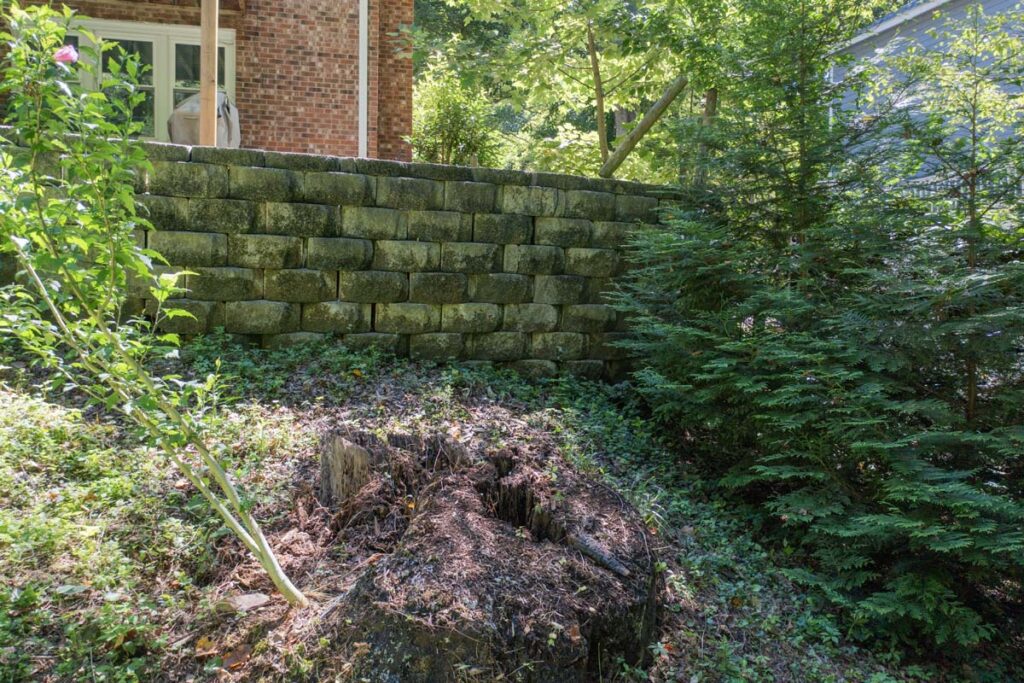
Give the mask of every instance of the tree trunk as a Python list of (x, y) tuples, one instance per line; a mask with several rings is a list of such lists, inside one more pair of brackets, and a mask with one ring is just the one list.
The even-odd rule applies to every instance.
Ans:
[(588, 25), (588, 49), (593, 76), (595, 91), (595, 104), (600, 151), (602, 163), (606, 163), (609, 155), (609, 150), (604, 99), (604, 92), (600, 69), (600, 65), (592, 25)]
[(688, 77), (682, 74), (670, 84), (659, 99), (648, 111), (640, 122), (634, 129), (619, 145), (600, 169), (599, 176), (607, 178), (611, 177), (624, 161), (643, 137), (663, 115), (668, 108), (688, 84)]

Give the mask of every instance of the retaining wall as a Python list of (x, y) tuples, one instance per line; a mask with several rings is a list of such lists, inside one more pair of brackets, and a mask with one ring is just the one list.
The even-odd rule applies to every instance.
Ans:
[[(595, 377), (615, 373), (624, 353), (612, 344), (626, 333), (623, 321), (606, 302), (605, 293), (624, 266), (623, 248), (629, 233), (639, 223), (655, 221), (665, 189), (633, 183), (544, 174), (243, 150), (226, 150), (150, 144), (153, 172), (140, 180), (139, 201), (156, 229), (140, 237), (173, 265), (195, 272), (184, 277), (188, 295), (170, 304), (190, 311), (196, 318), (166, 320), (166, 329), (191, 336), (222, 326), (230, 333), (250, 336), (266, 346), (279, 346), (335, 334), (352, 348), (376, 344), (400, 354), (439, 360), (451, 358), (508, 363), (531, 373), (571, 372)], [(133, 284), (133, 305), (145, 307), (146, 283)]]

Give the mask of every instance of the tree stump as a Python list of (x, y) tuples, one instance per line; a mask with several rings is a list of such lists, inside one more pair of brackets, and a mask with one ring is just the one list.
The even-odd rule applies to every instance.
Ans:
[(321, 474), (320, 501), (326, 508), (339, 505), (360, 491), (370, 481), (371, 457), (370, 452), (340, 435), (334, 434), (325, 439), (321, 451)]
[[(392, 437), (387, 444), (363, 438), (370, 474), (361, 491), (348, 501), (366, 501), (373, 511), (348, 510), (348, 530), (360, 519), (366, 534), (399, 527), (385, 553), (374, 554), (351, 590), (335, 604), (325, 631), (332, 632), (340, 654), (352, 663), (354, 678), (375, 681), (460, 681), (464, 680), (595, 681), (619, 669), (618, 659), (637, 665), (645, 661), (658, 617), (661, 584), (646, 527), (637, 511), (609, 488), (577, 473), (555, 453), (518, 447), (476, 454), (445, 438)], [(395, 526), (397, 507), (404, 521)], [(389, 505), (380, 502), (391, 494)]]

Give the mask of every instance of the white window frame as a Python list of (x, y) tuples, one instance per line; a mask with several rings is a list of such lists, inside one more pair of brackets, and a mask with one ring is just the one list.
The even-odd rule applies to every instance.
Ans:
[[(175, 51), (178, 44), (200, 45), (200, 30), (198, 26), (90, 19), (78, 19), (72, 27), (71, 34), (78, 36), (81, 46), (89, 45), (87, 38), (73, 29), (78, 28), (89, 32), (102, 40), (130, 40), (151, 42), (153, 46), (154, 134), (153, 140), (169, 141), (167, 122), (173, 111), (173, 97), (175, 78)], [(225, 59), (224, 70), (225, 78), (224, 89), (231, 99), (235, 100), (236, 74), (236, 37), (234, 29), (220, 29), (218, 33), (218, 46), (224, 49)], [(97, 87), (95, 80), (86, 76), (82, 81), (85, 87)]]

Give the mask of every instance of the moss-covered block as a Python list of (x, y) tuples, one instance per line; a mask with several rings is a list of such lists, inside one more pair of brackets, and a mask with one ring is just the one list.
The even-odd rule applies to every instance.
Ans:
[(228, 263), (233, 266), (258, 269), (266, 268), (271, 269), (298, 268), (302, 262), (302, 239), (298, 237), (271, 235), (229, 235), (227, 239), (228, 243)]
[(374, 270), (409, 272), (436, 271), (440, 267), (441, 244), (427, 242), (382, 240), (376, 242), (373, 258), (373, 266)]
[(564, 332), (541, 332), (532, 334), (529, 355), (534, 358), (550, 360), (577, 360), (586, 357), (588, 339), (584, 334)]
[(368, 240), (349, 238), (309, 238), (307, 242), (306, 263), (308, 267), (318, 269), (361, 270), (369, 267), (372, 261), (373, 249), (373, 243)]
[(528, 304), (509, 304), (504, 307), (503, 329), (512, 331), (529, 332), (553, 331), (558, 327), (559, 319), (559, 312), (557, 307), (549, 304)]
[(493, 214), (479, 213), (474, 216), (474, 228), (473, 239), (477, 242), (487, 242), (501, 244), (531, 244), (533, 235), (533, 219), (528, 216), (509, 214)]
[(592, 229), (591, 246), (596, 248), (615, 249), (621, 249), (627, 247), (631, 237), (638, 228), (638, 224), (634, 223), (611, 221), (613, 222), (595, 222)]
[(464, 340), (463, 335), (455, 333), (425, 333), (425, 334), (412, 334), (409, 339), (409, 356), (415, 359), (434, 360), (440, 361), (460, 358), (463, 354), (464, 346)]
[(532, 275), (550, 275), (563, 273), (564, 267), (564, 250), (560, 247), (553, 246), (521, 245), (510, 244), (505, 247), (504, 254), (504, 270), (509, 273)]
[(302, 178), (301, 174), (284, 169), (243, 167), (239, 166), (229, 168), (230, 198), (267, 202), (289, 202), (301, 198)]
[[(207, 333), (217, 327), (224, 325), (224, 304), (217, 302), (186, 299), (167, 299), (161, 308), (162, 312), (158, 323), (158, 330), (165, 332), (189, 336)], [(146, 314), (154, 317), (157, 313), (156, 300), (146, 299)], [(168, 316), (165, 312), (171, 310), (185, 311), (188, 315), (180, 315)]]
[(490, 333), (470, 335), (467, 340), (467, 354), (469, 358), (476, 360), (509, 361), (522, 359), (527, 349), (528, 339), (526, 334), (517, 332), (494, 332)]
[(409, 276), (405, 273), (382, 271), (340, 271), (339, 276), (338, 298), (343, 301), (359, 303), (388, 303), (405, 301), (408, 297), (409, 281)]
[(400, 334), (416, 334), (439, 331), (441, 326), (441, 306), (415, 303), (376, 304), (374, 312), (374, 328), (376, 332)]
[(468, 279), (466, 275), (458, 273), (417, 273), (410, 273), (410, 290), (409, 301), (416, 303), (448, 304), (465, 302), (467, 297)]
[(562, 312), (561, 330), (567, 332), (594, 333), (608, 331), (615, 327), (617, 319), (617, 313), (611, 306), (596, 304), (565, 305)]
[(442, 310), (442, 331), (457, 333), (479, 333), (492, 332), (498, 329), (502, 319), (502, 311), (500, 306), (494, 304), (480, 303), (465, 303), (467, 304), (443, 305)]
[(265, 233), (305, 237), (326, 237), (339, 235), (341, 231), (341, 213), (339, 207), (317, 204), (271, 202), (266, 205), (266, 214), (260, 231)]
[(546, 276), (542, 275), (536, 277), (534, 293), (534, 302), (549, 304), (576, 304), (581, 303), (585, 283), (584, 278), (577, 276)]
[(189, 199), (185, 197), (170, 197), (157, 195), (146, 194), (137, 196), (137, 201), (140, 207), (138, 212), (140, 216), (147, 219), (157, 230), (183, 231), (189, 227)]
[(260, 299), (263, 295), (263, 271), (233, 267), (221, 267), (219, 268), (191, 268), (192, 273), (186, 276), (186, 285), (188, 292), (188, 298), (209, 301), (239, 301)]
[(439, 181), (416, 178), (392, 177), (378, 177), (377, 182), (376, 204), (381, 207), (400, 209), (444, 210), (444, 183)]
[(335, 299), (337, 295), (337, 271), (326, 271), (310, 269), (285, 269), (281, 270), (266, 270), (265, 275), (265, 299), (288, 302), (321, 302)]
[(552, 377), (558, 374), (558, 365), (554, 362), (549, 360), (531, 359), (524, 359), (511, 362), (508, 367), (526, 378), (535, 379), (539, 379)]
[(517, 186), (507, 185), (502, 187), (500, 204), (502, 213), (532, 216), (559, 216), (564, 208), (564, 192), (555, 188), (532, 186)]
[(502, 247), (496, 244), (489, 244), (473, 242), (450, 242), (442, 244), (441, 259), (441, 269), (448, 272), (467, 273), (489, 273), (501, 269), (502, 259)]
[(602, 192), (583, 190), (570, 190), (565, 193), (566, 200), (564, 213), (565, 217), (608, 221), (616, 219), (616, 195)]
[(605, 362), (598, 360), (571, 360), (560, 363), (560, 369), (564, 374), (581, 378), (593, 381), (598, 381), (602, 379), (605, 373)]
[(543, 217), (535, 220), (534, 243), (540, 245), (550, 245), (564, 247), (584, 247), (589, 246), (591, 240), (592, 222), (584, 219), (558, 218), (551, 218)]
[(445, 183), (445, 209), (449, 211), (456, 211), (465, 213), (492, 212), (496, 207), (497, 186), (488, 183), (450, 181)]
[(152, 163), (153, 168), (148, 177), (148, 189), (151, 194), (181, 197), (222, 197), (227, 196), (229, 188), (228, 172), (226, 168), (218, 165), (181, 162), (156, 161)]
[(589, 349), (589, 358), (606, 361), (627, 359), (631, 356), (628, 350), (618, 345), (631, 337), (628, 333), (618, 332), (610, 332), (608, 333), (594, 334), (590, 336)]
[(227, 263), (227, 239), (224, 234), (172, 231), (162, 231), (154, 230), (148, 237), (149, 248), (158, 252), (173, 266), (221, 266)]
[(373, 348), (400, 356), (407, 347), (408, 338), (397, 334), (371, 333), (358, 333), (356, 334), (346, 334), (343, 338), (343, 344), (351, 350), (359, 351)]
[(406, 217), (403, 212), (387, 208), (344, 206), (342, 210), (342, 236), (375, 240), (401, 240), (407, 237), (407, 224)]
[(240, 148), (232, 148), (209, 146), (192, 146), (190, 156), (190, 160), (194, 163), (218, 164), (232, 166), (262, 167), (265, 163), (265, 152), (261, 150)]
[(300, 323), (300, 308), (299, 304), (262, 300), (251, 301), (230, 301), (225, 304), (225, 330), (230, 333), (245, 334), (279, 334), (298, 331)]
[(309, 344), (321, 342), (328, 338), (328, 334), (301, 331), (279, 334), (264, 335), (262, 339), (262, 347), (270, 350), (282, 349)]
[(439, 242), (461, 242), (473, 240), (472, 215), (451, 211), (409, 211), (408, 216), (408, 238), (412, 240)]
[(530, 302), (533, 297), (533, 278), (523, 275), (503, 273), (470, 274), (469, 279), (469, 299), (474, 302), (502, 304), (509, 304)]
[(304, 305), (302, 311), (301, 326), (303, 330), (313, 332), (339, 334), (348, 334), (369, 332), (371, 327), (372, 311), (372, 305), (346, 302), (332, 301)]
[(365, 175), (346, 173), (310, 172), (305, 174), (302, 190), (302, 198), (305, 202), (317, 204), (361, 206), (373, 203), (376, 179)]
[(657, 209), (659, 205), (659, 200), (655, 198), (623, 194), (616, 196), (616, 209), (615, 220), (629, 222), (638, 221), (648, 223), (658, 223)]
[(590, 277), (611, 277), (621, 272), (622, 261), (620, 252), (610, 249), (576, 248), (567, 248), (565, 252), (565, 273)]
[(257, 203), (252, 201), (215, 198), (194, 198), (189, 200), (188, 207), (188, 225), (192, 230), (233, 234), (251, 233), (255, 230), (257, 218)]

